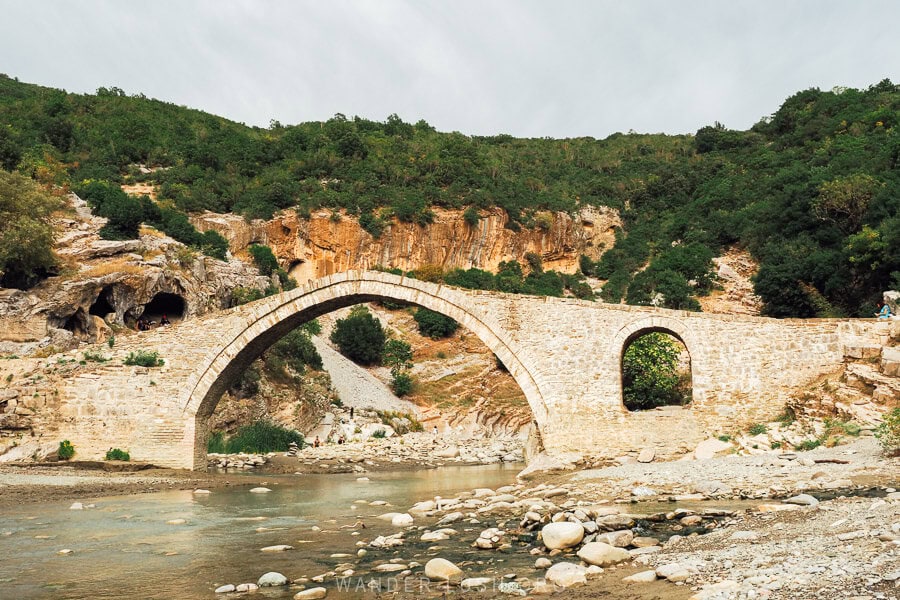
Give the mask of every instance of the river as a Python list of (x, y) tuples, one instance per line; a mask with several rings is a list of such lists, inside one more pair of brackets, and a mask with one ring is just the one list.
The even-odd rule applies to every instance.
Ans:
[[(405, 512), (414, 502), (482, 487), (495, 488), (513, 482), (521, 464), (368, 473), (369, 481), (358, 481), (356, 474), (334, 475), (273, 476), (267, 483), (271, 493), (249, 493), (253, 485), (216, 489), (209, 496), (177, 491), (97, 498), (83, 501), (95, 507), (69, 511), (70, 502), (35, 503), (7, 510), (0, 519), (0, 599), (215, 598), (214, 589), (223, 584), (255, 583), (264, 572), (279, 571), (290, 579), (327, 573), (340, 563), (352, 563), (356, 573), (344, 581), (355, 588), (363, 578), (370, 581), (372, 565), (397, 557), (425, 562), (437, 552), (411, 534), (407, 545), (389, 550), (370, 550), (365, 558), (357, 559), (357, 541), (400, 531), (373, 517), (384, 512)], [(474, 552), (461, 539), (440, 555), (463, 560)], [(291, 598), (298, 588), (283, 587), (258, 591), (266, 598)], [(488, 560), (483, 572), (499, 572), (511, 557)], [(361, 593), (342, 593), (333, 588), (335, 579), (328, 579), (329, 598), (360, 597)], [(280, 544), (292, 545), (294, 550), (273, 553), (261, 552), (261, 548)], [(362, 530), (350, 528), (361, 519), (368, 527)], [(526, 553), (515, 562), (533, 562)], [(433, 520), (416, 519), (416, 524), (431, 524)], [(479, 531), (488, 524), (465, 526)], [(390, 506), (369, 504), (381, 500)], [(340, 552), (351, 556), (331, 558)], [(385, 578), (384, 588), (393, 583)]]

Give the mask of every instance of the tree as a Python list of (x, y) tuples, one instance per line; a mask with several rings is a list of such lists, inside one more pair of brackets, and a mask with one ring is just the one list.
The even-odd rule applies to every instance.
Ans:
[(144, 208), (141, 200), (128, 195), (117, 185), (111, 182), (94, 180), (87, 182), (77, 188), (78, 194), (86, 200), (97, 215), (107, 218), (107, 223), (100, 229), (100, 236), (105, 239), (115, 240), (134, 239), (139, 236), (139, 227), (144, 219)]
[(443, 314), (421, 307), (417, 309), (414, 317), (420, 333), (425, 336), (434, 339), (438, 339), (448, 337), (456, 331), (460, 324), (455, 320)]
[(26, 177), (0, 170), (0, 283), (5, 287), (26, 288), (35, 283), (57, 264), (53, 251), (53, 231), (50, 221), (51, 214), (63, 206), (59, 199), (46, 192)]
[(353, 308), (348, 317), (337, 320), (329, 339), (337, 345), (341, 353), (348, 358), (361, 365), (377, 365), (381, 363), (386, 339), (386, 335), (379, 321), (368, 310), (365, 306), (361, 305)]
[(398, 339), (389, 339), (384, 344), (381, 363), (390, 368), (393, 373), (411, 368), (412, 364), (412, 351), (409, 343)]
[(622, 367), (624, 404), (630, 410), (644, 410), (666, 405), (683, 404), (686, 398), (679, 388), (678, 362), (680, 351), (675, 342), (666, 334), (654, 332), (638, 338), (629, 345), (624, 354)]
[(265, 364), (268, 370), (278, 376), (285, 378), (288, 374), (284, 367), (289, 367), (297, 374), (302, 374), (307, 366), (320, 371), (323, 367), (322, 358), (311, 341), (309, 332), (305, 326), (301, 326), (283, 337), (265, 352)]
[(254, 262), (262, 275), (269, 276), (278, 268), (278, 261), (271, 249), (267, 245), (254, 244), (249, 247), (249, 251)]
[(214, 230), (208, 230), (201, 234), (200, 245), (203, 252), (209, 256), (224, 261), (227, 257), (227, 252), (229, 247), (228, 242), (221, 234)]
[(862, 220), (868, 209), (870, 202), (882, 184), (875, 178), (867, 174), (860, 173), (824, 182), (819, 188), (819, 193), (812, 205), (817, 218), (834, 222), (846, 233), (852, 233), (859, 230)]

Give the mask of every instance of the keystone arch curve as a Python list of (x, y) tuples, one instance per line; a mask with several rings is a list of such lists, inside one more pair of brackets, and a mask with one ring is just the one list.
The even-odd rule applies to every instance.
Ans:
[(540, 432), (548, 419), (548, 408), (531, 368), (520, 360), (516, 344), (508, 336), (501, 325), (472, 303), (465, 294), (445, 286), (381, 272), (348, 271), (317, 280), (291, 291), (257, 302), (243, 326), (210, 357), (206, 359), (186, 386), (190, 391), (182, 413), (189, 418), (193, 414), (193, 433), (194, 468), (202, 468), (206, 463), (207, 422), (224, 392), (256, 358), (279, 339), (305, 322), (347, 306), (383, 299), (407, 302), (441, 313), (454, 319), (474, 333), (505, 365), (525, 395)]

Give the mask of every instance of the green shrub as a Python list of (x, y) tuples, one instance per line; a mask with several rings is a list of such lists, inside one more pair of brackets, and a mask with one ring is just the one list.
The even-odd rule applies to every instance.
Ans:
[(393, 374), (412, 367), (412, 350), (410, 344), (405, 341), (397, 339), (390, 339), (385, 342), (382, 353), (382, 364), (390, 368)]
[(278, 268), (278, 262), (270, 247), (265, 245), (253, 244), (248, 248), (254, 263), (257, 267), (262, 275), (269, 276)]
[(105, 456), (105, 460), (130, 461), (130, 454), (126, 451), (116, 448), (107, 451)]
[(60, 460), (68, 460), (72, 458), (75, 453), (75, 449), (68, 439), (60, 442), (57, 454)]
[(366, 307), (360, 305), (354, 308), (348, 317), (337, 320), (330, 336), (331, 341), (335, 343), (343, 355), (361, 365), (375, 365), (380, 364), (386, 340), (386, 335), (379, 321), (370, 313)]
[(215, 431), (210, 436), (207, 442), (207, 452), (211, 454), (225, 454), (226, 449), (224, 433), (220, 431)]
[(850, 421), (843, 421), (835, 419), (826, 418), (824, 421), (824, 425), (826, 430), (825, 435), (834, 435), (845, 434), (854, 437), (858, 437), (861, 432), (861, 427), (857, 424)]
[(372, 438), (380, 439), (384, 439), (386, 436), (386, 430), (382, 429), (379, 429), (374, 431), (371, 435)]
[(448, 337), (454, 333), (459, 328), (459, 323), (447, 316), (435, 311), (419, 307), (414, 315), (419, 332), (424, 336), (434, 339), (438, 339)]
[(718, 436), (717, 437), (718, 440), (724, 442), (730, 442), (732, 438), (731, 439), (731, 435), (723, 434)]
[(107, 343), (108, 347), (111, 349), (114, 347), (115, 343), (115, 337), (116, 336), (112, 335), (108, 338)]
[(477, 225), (480, 220), (480, 216), (477, 209), (473, 206), (469, 206), (463, 213), (463, 219), (469, 226), (473, 227)]
[(239, 306), (266, 297), (266, 293), (258, 288), (250, 288), (238, 286), (232, 290), (232, 306)]
[(239, 428), (235, 435), (228, 439), (226, 445), (227, 453), (259, 453), (287, 451), (292, 441), (302, 448), (304, 444), (304, 436), (295, 430), (289, 429), (269, 421), (261, 420)]
[(796, 420), (796, 416), (794, 410), (790, 407), (786, 406), (782, 412), (775, 420), (785, 427), (789, 426)]
[(323, 366), (322, 359), (315, 347), (306, 328), (301, 326), (283, 337), (265, 352), (265, 364), (268, 371), (278, 377), (285, 378), (289, 374), (285, 371), (285, 367), (289, 367), (298, 374), (302, 374), (307, 366), (311, 367), (316, 370), (322, 370)]
[(205, 255), (222, 260), (226, 260), (227, 256), (227, 252), (229, 248), (227, 239), (214, 230), (209, 230), (204, 232), (200, 235), (199, 246)]
[(276, 268), (274, 272), (278, 278), (283, 291), (289, 291), (295, 289), (298, 285), (297, 281), (288, 274), (285, 270), (280, 268)]
[(759, 435), (763, 434), (767, 432), (767, 428), (765, 424), (757, 423), (750, 426), (748, 430), (748, 433), (753, 436)]
[(819, 447), (822, 443), (821, 439), (814, 439), (810, 440), (805, 440), (795, 447), (799, 451), (808, 451)]
[(874, 434), (883, 448), (884, 452), (889, 455), (896, 455), (900, 454), (900, 407), (899, 407), (886, 414), (883, 421), (877, 428)]
[[(21, 175), (0, 170), (0, 287), (13, 287), (25, 289), (47, 275), (57, 265), (57, 259), (53, 251), (54, 231), (50, 221), (52, 213), (63, 205), (60, 200), (42, 189), (32, 181)], [(0, 124), (0, 133), (5, 128)]]
[(411, 393), (413, 389), (413, 380), (411, 376), (408, 372), (398, 372), (393, 377), (391, 384), (392, 389), (398, 397), (402, 397)]
[(100, 362), (106, 362), (110, 359), (104, 356), (99, 352), (88, 350), (83, 353), (83, 358), (85, 361)]
[(124, 361), (124, 365), (150, 367), (159, 367), (165, 364), (163, 359), (159, 357), (158, 351), (139, 350), (135, 352), (130, 352)]
[(139, 227), (144, 218), (144, 206), (139, 199), (128, 195), (115, 183), (94, 180), (85, 183), (77, 187), (77, 193), (87, 201), (97, 215), (107, 218), (107, 222), (100, 230), (100, 238), (114, 240), (135, 239), (139, 237)]

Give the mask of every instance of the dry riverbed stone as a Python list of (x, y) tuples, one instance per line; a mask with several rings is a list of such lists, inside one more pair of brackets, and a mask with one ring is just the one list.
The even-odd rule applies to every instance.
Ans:
[(560, 562), (550, 567), (545, 574), (546, 580), (557, 585), (565, 588), (577, 584), (583, 584), (587, 581), (586, 577), (587, 571), (585, 567), (576, 564), (565, 562)]
[(578, 545), (582, 540), (584, 536), (584, 529), (580, 523), (564, 522), (551, 523), (543, 527), (541, 534), (544, 545), (551, 550), (560, 550), (574, 547)]
[(442, 558), (433, 558), (426, 563), (424, 572), (426, 577), (434, 581), (446, 581), (454, 585), (458, 585), (462, 580), (463, 573), (461, 569), (451, 562)]
[(627, 550), (613, 546), (603, 542), (590, 542), (582, 547), (577, 553), (578, 557), (590, 565), (605, 567), (629, 560), (631, 556)]

